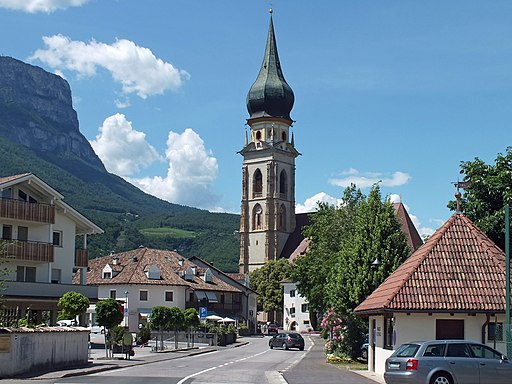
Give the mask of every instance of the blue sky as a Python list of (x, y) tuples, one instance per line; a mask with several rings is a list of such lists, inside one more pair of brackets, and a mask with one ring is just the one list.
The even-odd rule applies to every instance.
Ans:
[[(296, 161), (296, 199), (299, 211), (313, 207), (316, 199), (335, 201), (351, 180), (367, 192), (370, 185), (381, 179), (382, 193), (396, 199), (401, 196), (421, 233), (429, 234), (451, 215), (445, 204), (456, 192), (451, 183), (459, 178), (459, 163), (477, 157), (490, 162), (511, 143), (512, 79), (512, 1), (329, 1), (273, 0), (274, 22), (281, 62), (286, 79), (294, 91), (296, 100), (292, 113), (296, 148), (303, 154)], [(111, 172), (119, 174), (150, 193), (173, 202), (219, 211), (239, 212), (242, 158), (237, 152), (243, 147), (247, 114), (245, 98), (258, 73), (263, 55), (269, 20), (269, 1), (118, 0), (0, 0), (0, 52), (64, 76), (70, 84), (82, 131)]]

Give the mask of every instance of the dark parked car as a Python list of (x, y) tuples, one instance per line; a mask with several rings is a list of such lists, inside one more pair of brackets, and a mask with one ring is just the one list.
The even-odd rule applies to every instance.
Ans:
[(268, 325), (267, 334), (278, 334), (278, 328), (277, 324), (273, 323), (272, 323)]
[(421, 384), (510, 384), (512, 375), (512, 364), (505, 355), (487, 346), (477, 342), (461, 340), (434, 340), (432, 341), (411, 342), (402, 345), (386, 360), (384, 378), (387, 384), (410, 383)]
[(275, 347), (279, 347), (286, 350), (290, 348), (297, 348), (302, 351), (305, 345), (303, 337), (299, 334), (294, 332), (287, 332), (283, 333), (279, 333), (271, 338), (269, 341), (269, 346), (271, 350)]
[(361, 347), (361, 355), (362, 359), (367, 361), (368, 359), (368, 353), (369, 343), (367, 342), (365, 343), (363, 343)]

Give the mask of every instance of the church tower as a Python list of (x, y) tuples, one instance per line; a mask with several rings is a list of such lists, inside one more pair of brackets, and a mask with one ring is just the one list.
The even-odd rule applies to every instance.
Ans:
[(295, 148), (293, 134), (291, 130), (293, 121), (290, 116), (294, 101), (294, 94), (283, 75), (278, 55), (271, 10), (270, 11), (270, 22), (264, 57), (258, 77), (251, 87), (247, 96), (247, 108), (250, 116), (247, 122), (249, 129), (249, 136), (246, 131), (245, 146), (239, 153), (243, 156), (241, 217), (240, 230), (240, 273), (247, 273), (261, 267), (266, 261), (278, 259), (288, 238), (295, 228), (295, 159), (299, 154)]

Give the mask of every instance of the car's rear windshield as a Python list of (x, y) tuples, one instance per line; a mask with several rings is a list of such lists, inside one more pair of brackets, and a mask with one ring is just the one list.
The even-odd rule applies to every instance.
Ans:
[(298, 334), (289, 334), (289, 337), (294, 339), (299, 338), (300, 338), (302, 337)]
[(394, 354), (394, 356), (399, 357), (414, 357), (420, 347), (420, 345), (416, 344), (402, 344), (397, 350)]

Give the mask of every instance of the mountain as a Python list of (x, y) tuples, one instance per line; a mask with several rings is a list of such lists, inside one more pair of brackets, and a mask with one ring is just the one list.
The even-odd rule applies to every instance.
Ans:
[(219, 268), (229, 272), (238, 271), (238, 241), (233, 235), (239, 224), (239, 215), (213, 213), (195, 208), (170, 203), (145, 193), (123, 179), (108, 172), (88, 141), (80, 132), (77, 114), (72, 105), (71, 91), (67, 81), (40, 68), (9, 57), (0, 56), (0, 177), (28, 172), (33, 173), (64, 195), (66, 202), (104, 229), (106, 234), (89, 237), (88, 247), (91, 257), (103, 256), (112, 251), (124, 251), (141, 245), (166, 249), (176, 249), (185, 256), (196, 255), (214, 263)]

